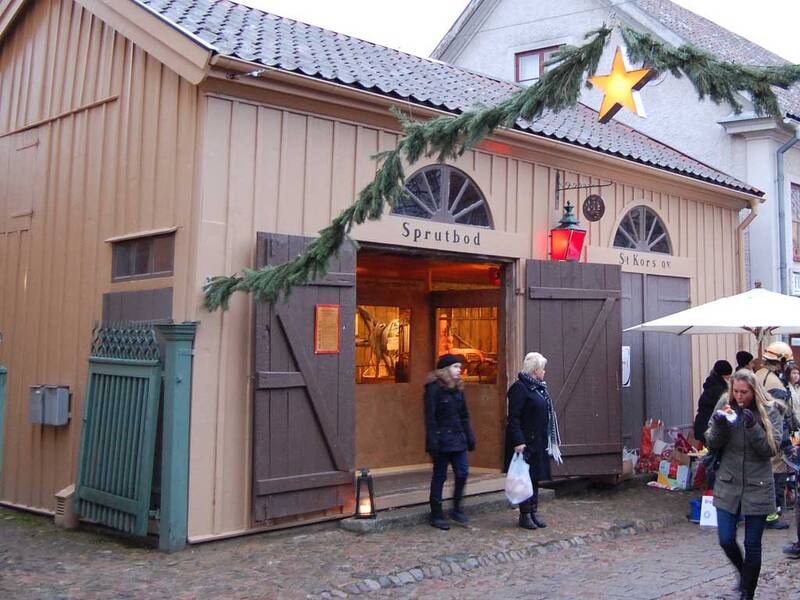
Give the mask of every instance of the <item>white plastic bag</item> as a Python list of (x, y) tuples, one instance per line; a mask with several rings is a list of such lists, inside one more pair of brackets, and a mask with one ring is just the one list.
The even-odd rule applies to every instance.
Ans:
[(624, 447), (622, 452), (623, 462), (628, 461), (632, 462), (632, 467), (634, 471), (638, 463), (639, 457), (639, 451), (635, 450), (631, 451)]
[(510, 463), (505, 482), (505, 492), (510, 504), (517, 505), (533, 496), (533, 488), (530, 476), (529, 467), (528, 463), (523, 458), (522, 453), (515, 453)]

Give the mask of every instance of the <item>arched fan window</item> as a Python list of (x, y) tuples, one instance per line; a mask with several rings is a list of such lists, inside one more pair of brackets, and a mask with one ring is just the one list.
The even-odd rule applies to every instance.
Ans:
[(651, 252), (671, 254), (672, 250), (666, 228), (661, 220), (653, 210), (645, 206), (637, 206), (630, 210), (623, 218), (616, 232), (613, 245), (618, 248), (631, 249), (644, 252)]
[(492, 219), (485, 198), (478, 187), (471, 178), (461, 171), (448, 165), (432, 165), (423, 168), (412, 175), (406, 182), (403, 196), (398, 201), (391, 214), (408, 216), (440, 222), (492, 228)]

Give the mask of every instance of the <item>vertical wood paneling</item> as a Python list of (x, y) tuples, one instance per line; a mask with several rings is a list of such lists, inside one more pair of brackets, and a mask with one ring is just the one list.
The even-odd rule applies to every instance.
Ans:
[[(38, 144), (16, 155), (18, 180), (29, 180), (25, 193), (31, 194), (33, 211), (29, 231), (7, 231), (4, 215), (6, 201), (0, 188), (0, 328), (5, 338), (0, 347), (0, 363), (9, 367), (9, 384), (5, 466), (0, 484), (0, 499), (11, 503), (52, 510), (54, 493), (74, 480), (92, 321), (101, 317), (102, 293), (124, 289), (110, 283), (111, 250), (105, 239), (138, 230), (178, 226), (175, 265), (189, 265), (191, 255), (187, 238), (191, 215), (196, 130), (197, 91), (70, 0), (41, 0), (31, 3), (4, 40), (0, 54), (0, 136), (0, 166), (21, 141), (38, 135)], [(28, 424), (27, 405), (28, 387), (37, 383), (69, 385), (72, 395), (72, 421), (61, 429)], [(186, 273), (170, 278), (148, 280), (147, 287), (174, 287), (178, 298), (186, 296)], [(120, 98), (58, 118), (61, 114), (110, 97), (117, 94)], [(172, 314), (178, 321), (188, 317), (185, 300)], [(8, 135), (23, 126), (44, 121), (38, 128)]]

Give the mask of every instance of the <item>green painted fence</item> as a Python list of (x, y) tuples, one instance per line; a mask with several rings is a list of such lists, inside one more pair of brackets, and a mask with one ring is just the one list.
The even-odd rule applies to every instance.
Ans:
[(160, 354), (154, 326), (148, 323), (138, 323), (98, 324), (94, 330), (85, 400), (76, 498), (78, 513), (85, 518), (134, 535), (147, 535), (153, 473), (161, 382)]

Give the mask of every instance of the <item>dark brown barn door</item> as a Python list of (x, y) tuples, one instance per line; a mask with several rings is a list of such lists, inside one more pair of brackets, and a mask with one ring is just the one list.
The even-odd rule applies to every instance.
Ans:
[(616, 266), (593, 264), (541, 261), (527, 261), (526, 276), (527, 294), (525, 320), (525, 352), (539, 351), (548, 359), (546, 378), (555, 404), (561, 433), (564, 464), (554, 469), (553, 476), (611, 474), (621, 471), (621, 403), (620, 388), (621, 334), (620, 269)]
[[(332, 258), (327, 276), (310, 284), (295, 288), (287, 300), (271, 304), (256, 304), (255, 335), (255, 379), (253, 462), (254, 522), (262, 522), (303, 515), (309, 517), (352, 511), (353, 497), (354, 428), (354, 366), (355, 250), (347, 243), (340, 251), (339, 258)], [(296, 256), (310, 240), (302, 237), (259, 233), (257, 240), (257, 266), (281, 264)], [(315, 352), (315, 310), (318, 305), (339, 306), (339, 351), (325, 354)], [(330, 340), (331, 327), (323, 332)]]
[[(688, 425), (693, 422), (691, 376), (691, 348), (689, 337), (660, 333), (645, 333), (634, 331), (623, 333), (623, 344), (630, 347), (631, 374), (628, 387), (623, 388), (623, 443), (630, 448), (639, 447), (642, 423), (648, 418), (662, 419), (667, 427)], [(622, 273), (623, 301), (622, 318), (623, 329), (689, 308), (689, 279), (634, 273)]]

